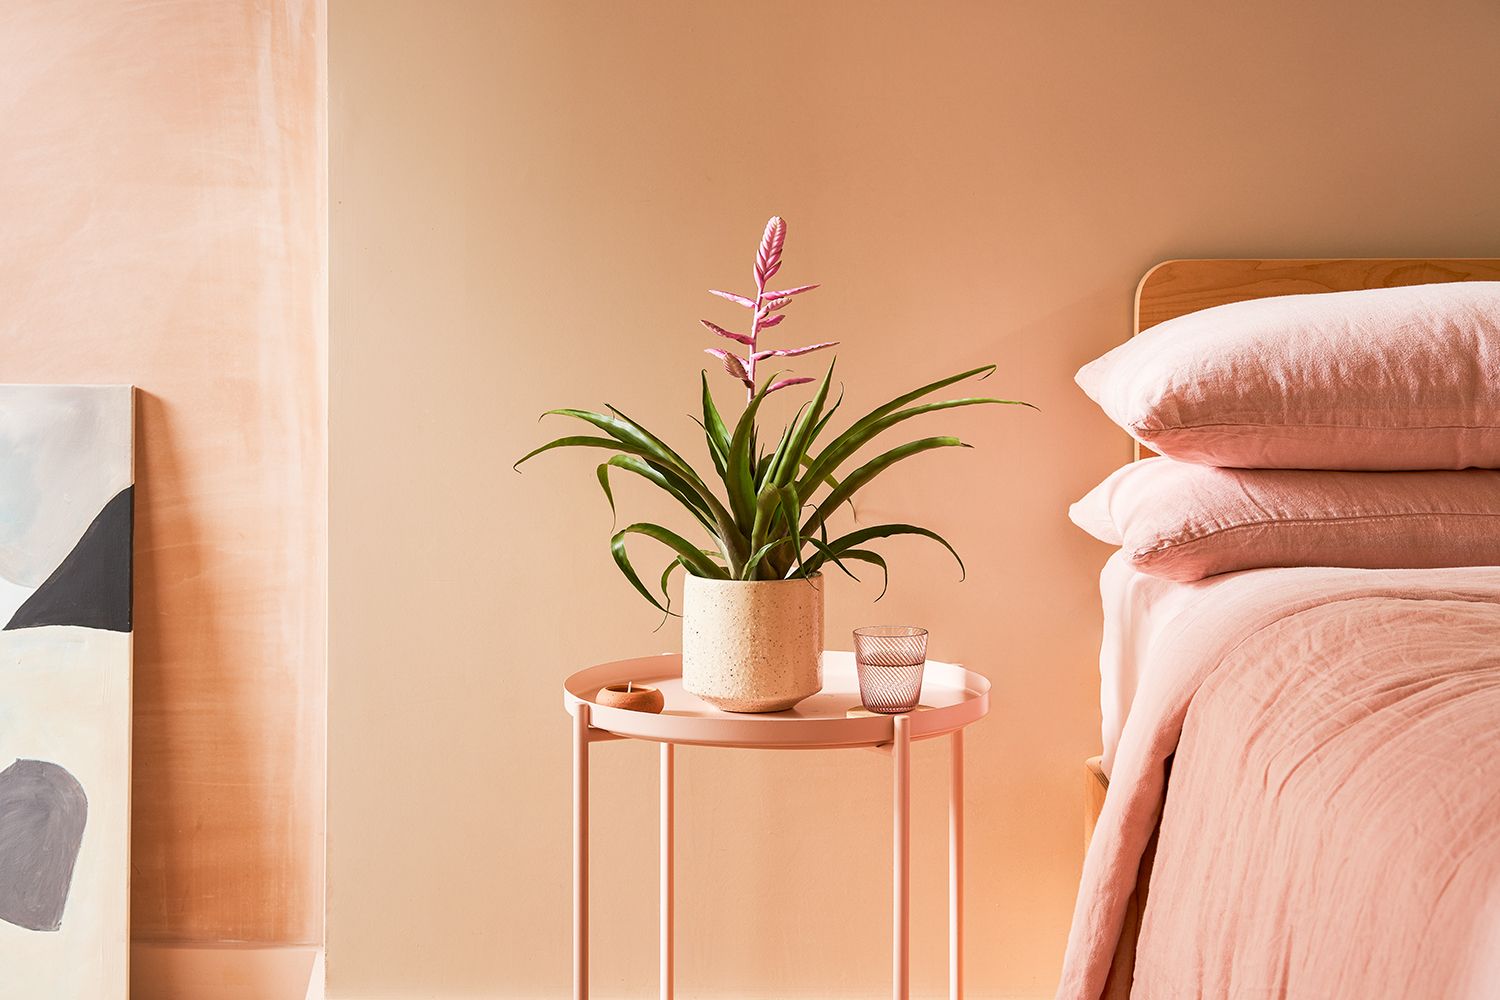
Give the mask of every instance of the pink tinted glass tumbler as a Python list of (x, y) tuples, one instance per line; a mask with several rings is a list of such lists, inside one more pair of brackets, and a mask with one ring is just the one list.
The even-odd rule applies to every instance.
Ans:
[(871, 711), (883, 714), (898, 714), (913, 711), (920, 698), (928, 632), (924, 629), (906, 626), (871, 626), (854, 630), (857, 671), (862, 703)]

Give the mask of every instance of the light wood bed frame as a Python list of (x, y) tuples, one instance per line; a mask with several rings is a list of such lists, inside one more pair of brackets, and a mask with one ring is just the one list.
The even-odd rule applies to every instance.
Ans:
[[(1349, 258), (1341, 259), (1225, 259), (1169, 260), (1147, 270), (1136, 289), (1134, 335), (1180, 315), (1220, 305), (1262, 297), (1472, 280), (1500, 280), (1500, 259)], [(1084, 845), (1086, 850), (1101, 811), (1108, 785), (1100, 756), (1085, 761), (1085, 804)], [(1136, 444), (1135, 459), (1153, 454)]]

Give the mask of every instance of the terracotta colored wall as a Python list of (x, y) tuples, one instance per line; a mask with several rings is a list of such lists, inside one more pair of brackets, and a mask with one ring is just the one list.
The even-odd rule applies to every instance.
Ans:
[[(774, 211), (790, 220), (785, 280), (825, 282), (777, 333), (837, 339), (852, 412), (930, 376), (995, 359), (994, 389), (1036, 400), (1043, 413), (958, 413), (925, 425), (962, 432), (979, 450), (920, 458), (867, 493), (863, 515), (924, 522), (953, 538), (971, 566), (962, 586), (943, 554), (918, 543), (891, 545), (892, 591), (872, 608), (873, 585), (835, 584), (828, 612), (833, 643), (857, 623), (915, 620), (932, 626), (934, 656), (968, 662), (994, 680), (994, 716), (970, 737), (970, 975), (974, 997), (1051, 995), (1081, 855), (1081, 759), (1097, 750), (1097, 571), (1107, 553), (1065, 522), (1065, 506), (1128, 456), (1125, 443), (1071, 384), (1073, 370), (1128, 334), (1132, 287), (1149, 265), (1168, 256), (1500, 254), (1499, 8), (1490, 3), (1022, 4), (573, 4), (333, 0), (331, 8), (332, 381), (330, 994), (339, 997), (564, 996), (569, 968), (569, 744), (558, 684), (577, 665), (677, 645), (614, 571), (606, 546), (610, 519), (585, 456), (551, 456), (516, 476), (509, 463), (549, 431), (534, 419), (547, 406), (617, 403), (700, 455), (690, 420), (706, 336), (695, 319), (733, 316), (701, 289), (745, 282), (760, 225)], [(685, 996), (878, 997), (888, 972), (888, 759), (869, 753), (746, 754), (690, 748), (679, 755), (680, 993)], [(595, 747), (595, 981), (600, 996), (655, 995), (655, 750), (644, 745)], [(914, 962), (919, 993), (937, 995), (944, 977), (944, 750), (929, 744), (915, 751)], [(624, 518), (663, 512), (639, 488), (620, 486)]]
[(321, 939), (325, 615), (325, 303), (324, 12), (318, 0), (136, 3), (26, 0), (0, 5), (0, 135), (0, 339), (4, 381), (133, 382), (139, 386), (132, 932), (139, 942), (314, 942)]

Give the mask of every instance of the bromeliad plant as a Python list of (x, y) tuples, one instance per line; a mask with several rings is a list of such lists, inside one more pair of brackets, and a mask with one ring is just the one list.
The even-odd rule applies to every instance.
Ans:
[[(852, 577), (848, 561), (878, 566), (888, 583), (888, 568), (884, 558), (867, 547), (870, 542), (897, 535), (920, 535), (943, 545), (964, 568), (955, 548), (934, 531), (907, 523), (878, 524), (830, 538), (828, 522), (835, 512), (878, 475), (901, 460), (933, 449), (969, 446), (952, 436), (926, 437), (886, 451), (841, 475), (841, 470), (864, 445), (900, 422), (936, 410), (987, 404), (1032, 406), (1021, 401), (984, 397), (968, 397), (921, 403), (916, 401), (968, 378), (986, 379), (996, 368), (988, 364), (932, 382), (874, 409), (823, 444), (826, 429), (842, 402), (842, 393), (829, 403), (833, 363), (822, 378), (761, 376), (763, 365), (773, 359), (797, 357), (835, 346), (835, 341), (788, 349), (761, 349), (760, 335), (781, 323), (794, 298), (818, 287), (815, 283), (768, 291), (767, 285), (780, 269), (787, 226), (776, 216), (767, 223), (754, 264), (754, 296), (711, 289), (711, 293), (750, 311), (749, 333), (734, 332), (705, 319), (700, 322), (716, 335), (742, 345), (744, 352), (707, 348), (746, 389), (748, 402), (731, 430), (722, 418), (703, 372), (699, 423), (715, 473), (713, 484), (664, 441), (610, 404), (606, 413), (571, 408), (546, 411), (586, 422), (604, 434), (559, 437), (521, 457), (516, 466), (543, 452), (564, 447), (600, 448), (617, 453), (597, 468), (597, 479), (614, 512), (611, 468), (639, 475), (675, 498), (710, 538), (712, 547), (703, 547), (657, 523), (634, 523), (612, 535), (613, 560), (631, 585), (659, 610), (672, 615), (666, 586), (676, 567), (699, 577), (759, 582), (812, 576), (830, 563)], [(769, 452), (758, 434), (757, 412), (770, 393), (816, 381), (818, 385)], [(656, 539), (675, 553), (660, 578), (661, 601), (640, 579), (627, 553), (625, 540), (633, 534)]]

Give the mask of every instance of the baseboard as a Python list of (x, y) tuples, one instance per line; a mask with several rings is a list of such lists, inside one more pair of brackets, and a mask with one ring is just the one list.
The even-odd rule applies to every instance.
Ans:
[(164, 944), (139, 942), (131, 946), (131, 1000), (324, 1000), (323, 954), (321, 948), (310, 946), (273, 946), (225, 944)]

